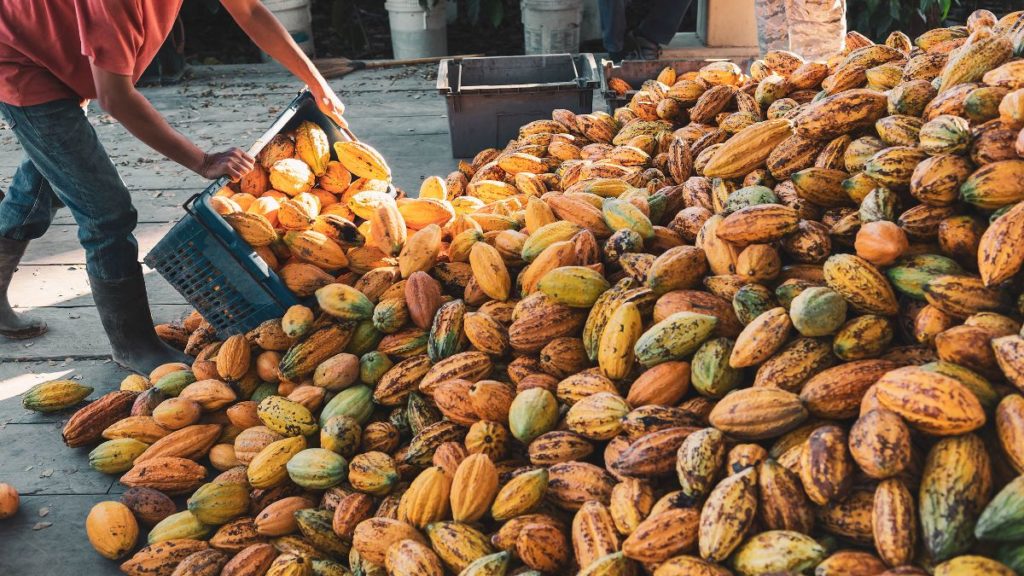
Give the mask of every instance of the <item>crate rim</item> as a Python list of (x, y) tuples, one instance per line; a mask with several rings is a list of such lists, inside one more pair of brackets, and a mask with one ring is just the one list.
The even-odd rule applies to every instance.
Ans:
[[(554, 91), (561, 90), (596, 89), (600, 84), (597, 63), (593, 53), (557, 53), (541, 55), (525, 55), (493, 56), (462, 58), (446, 58), (439, 61), (436, 87), (440, 94), (450, 97), (466, 94), (479, 95), (524, 92)], [(451, 81), (452, 76), (451, 66), (456, 65), (461, 66), (462, 61), (534, 59), (539, 57), (568, 57), (577, 77), (573, 81), (542, 83), (531, 83), (496, 85), (477, 85), (469, 87), (461, 85), (461, 73), (455, 74), (457, 82), (454, 86)]]

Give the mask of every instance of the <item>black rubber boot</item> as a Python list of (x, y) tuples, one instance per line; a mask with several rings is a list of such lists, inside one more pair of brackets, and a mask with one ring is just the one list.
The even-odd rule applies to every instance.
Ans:
[(43, 320), (15, 313), (9, 302), (7, 292), (15, 271), (24, 254), (29, 242), (9, 239), (0, 237), (0, 336), (12, 339), (27, 339), (36, 337), (46, 332), (47, 326)]
[(177, 362), (191, 363), (191, 358), (160, 340), (154, 328), (141, 266), (134, 275), (122, 280), (108, 281), (89, 276), (94, 299), (101, 321), (110, 343), (114, 362), (123, 367), (146, 376), (156, 367), (166, 363)]

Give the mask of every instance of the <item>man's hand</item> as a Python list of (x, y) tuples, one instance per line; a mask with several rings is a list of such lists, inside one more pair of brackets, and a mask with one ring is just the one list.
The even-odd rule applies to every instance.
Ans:
[(333, 90), (325, 81), (312, 84), (309, 87), (310, 91), (314, 97), (320, 110), (342, 128), (348, 127), (347, 121), (342, 117), (345, 111), (345, 107)]
[(347, 127), (347, 123), (343, 117), (345, 107), (313, 64), (297, 45), (288, 32), (268, 9), (258, 0), (221, 0), (222, 4), (235, 21), (257, 46), (280, 63), (308, 86), (317, 103), (319, 109), (341, 127)]
[(223, 176), (227, 176), (235, 183), (253, 169), (255, 162), (253, 158), (240, 148), (233, 148), (219, 153), (205, 153), (202, 164), (195, 171), (206, 179), (214, 180)]

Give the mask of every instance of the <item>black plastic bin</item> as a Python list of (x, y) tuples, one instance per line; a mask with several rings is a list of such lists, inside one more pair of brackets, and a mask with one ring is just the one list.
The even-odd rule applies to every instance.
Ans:
[[(642, 85), (644, 81), (656, 78), (659, 72), (669, 65), (679, 74), (695, 71), (712, 62), (719, 61), (729, 61), (738, 65), (746, 73), (754, 58), (713, 58), (703, 59), (689, 58), (687, 59), (643, 60), (623, 60), (620, 65), (614, 65), (609, 61), (603, 61), (601, 80), (601, 91), (607, 106), (609, 113), (629, 103), (635, 93)], [(620, 95), (609, 88), (608, 82), (613, 76), (627, 81), (633, 89), (624, 95)]]
[[(145, 263), (159, 272), (215, 329), (221, 338), (253, 329), (265, 320), (283, 315), (289, 306), (297, 304), (298, 300), (287, 288), (281, 279), (210, 205), (210, 198), (229, 181), (223, 177), (183, 204), (186, 214), (145, 257)], [(278, 133), (291, 131), (303, 121), (311, 121), (323, 127), (331, 142), (347, 139), (337, 126), (320, 111), (311, 95), (304, 90), (281, 114), (266, 133), (248, 150), (254, 156)]]
[(600, 84), (597, 67), (593, 54), (586, 53), (577, 55), (564, 54), (447, 59), (440, 61), (437, 87), (440, 93), (446, 97), (453, 157), (467, 158), (488, 147), (502, 147), (517, 136), (519, 127), (531, 121), (550, 117), (553, 109), (562, 108), (578, 113), (591, 113), (593, 108), (593, 92)]

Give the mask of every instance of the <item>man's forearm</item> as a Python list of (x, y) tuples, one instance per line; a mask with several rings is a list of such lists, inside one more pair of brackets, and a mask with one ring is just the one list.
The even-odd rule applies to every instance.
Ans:
[(259, 0), (221, 0), (222, 5), (227, 9), (231, 16), (253, 42), (307, 85), (321, 112), (340, 127), (348, 127), (343, 115), (346, 108), (323, 77), (294, 41), (288, 32)]
[(247, 3), (223, 2), (225, 6), (242, 29), (258, 47), (280, 63), (294, 75), (310, 86), (322, 81), (319, 72), (294, 41), (288, 32), (265, 6), (261, 2)]
[(182, 135), (173, 129), (155, 109), (148, 100), (135, 90), (131, 90), (112, 97), (101, 99), (101, 106), (133, 135), (159, 153), (189, 169), (197, 172), (201, 170), (205, 156), (204, 152)]

